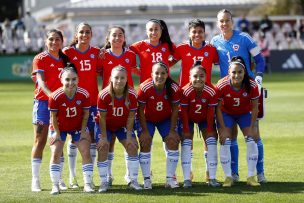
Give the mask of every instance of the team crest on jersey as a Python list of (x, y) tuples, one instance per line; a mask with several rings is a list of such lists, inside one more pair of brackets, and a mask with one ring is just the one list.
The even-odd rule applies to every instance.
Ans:
[(163, 97), (167, 100), (168, 100), (168, 96), (166, 95)]
[(163, 47), (161, 50), (163, 51), (161, 52), (166, 52), (166, 48)]
[(125, 60), (126, 63), (129, 63), (130, 61), (127, 57)]
[(202, 97), (201, 102), (205, 103), (206, 101), (207, 100), (203, 98)]
[(238, 44), (235, 44), (232, 46), (234, 51), (238, 51), (240, 47)]
[(82, 104), (81, 103), (81, 100), (77, 100), (76, 103), (78, 105)]
[(90, 58), (94, 59), (96, 57), (94, 56), (96, 55), (92, 54), (91, 53)]
[(208, 57), (209, 53), (208, 52), (204, 52), (204, 56), (207, 57)]
[(247, 97), (248, 93), (247, 95), (247, 92), (245, 92), (241, 95), (243, 95), (243, 97)]

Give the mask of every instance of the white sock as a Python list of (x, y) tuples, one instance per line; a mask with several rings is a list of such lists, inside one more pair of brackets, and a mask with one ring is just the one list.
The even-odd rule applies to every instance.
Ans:
[(107, 161), (100, 162), (98, 161), (97, 163), (98, 171), (101, 183), (107, 182), (107, 175), (108, 165), (108, 161), (106, 160)]
[(208, 151), (204, 151), (204, 155), (205, 165), (205, 171), (208, 172), (208, 162), (207, 164)]
[(216, 179), (216, 173), (218, 161), (217, 158), (217, 141), (214, 137), (210, 137), (206, 139), (207, 148), (208, 148), (207, 163), (209, 174), (209, 178), (212, 179)]
[(60, 176), (60, 164), (50, 164), (50, 174), (51, 180), (54, 185), (58, 185), (59, 184)]
[(41, 158), (32, 158), (32, 178), (35, 179), (39, 179), (40, 172), (40, 168), (42, 160)]
[(138, 176), (139, 160), (138, 156), (127, 156), (127, 161), (128, 169), (131, 181), (133, 180), (137, 181)]
[(248, 173), (248, 177), (250, 177), (255, 175), (255, 171), (258, 157), (258, 150), (257, 145), (253, 139), (252, 137), (246, 137), (245, 140), (246, 140), (247, 148), (247, 155)]
[(77, 146), (70, 141), (69, 140), (67, 147), (68, 160), (69, 166), (69, 171), (70, 179), (76, 176), (76, 169), (77, 153), (78, 151)]
[(97, 153), (96, 148), (96, 143), (91, 143), (90, 146), (90, 153), (93, 166), (94, 165), (96, 160), (96, 151)]
[(93, 164), (83, 164), (82, 166), (83, 174), (84, 184), (90, 184), (92, 180), (93, 170)]
[(192, 140), (190, 139), (186, 139), (182, 142), (181, 151), (181, 163), (183, 171), (184, 179), (185, 180), (190, 180), (191, 166), (191, 154)]
[(224, 144), (220, 146), (220, 157), (221, 163), (224, 173), (226, 177), (232, 177), (231, 172), (231, 156), (230, 149), (231, 141), (228, 139), (227, 138)]
[(146, 153), (142, 152), (140, 152), (139, 157), (139, 161), (141, 168), (143, 177), (146, 178), (150, 178), (151, 162), (151, 152)]
[(167, 178), (173, 178), (174, 174), (175, 174), (178, 162), (179, 156), (179, 151), (177, 150), (168, 150), (168, 155), (166, 161), (166, 174)]
[[(191, 151), (191, 164), (190, 169), (191, 167), (191, 173), (193, 170), (192, 169), (192, 165), (194, 157), (194, 154), (192, 148)], [(192, 141), (192, 140), (191, 139), (191, 141)]]
[(62, 179), (62, 176), (64, 164), (64, 157), (63, 154), (60, 158), (60, 179)]
[(108, 175), (109, 177), (112, 176), (112, 166), (114, 158), (114, 152), (109, 152), (108, 155)]

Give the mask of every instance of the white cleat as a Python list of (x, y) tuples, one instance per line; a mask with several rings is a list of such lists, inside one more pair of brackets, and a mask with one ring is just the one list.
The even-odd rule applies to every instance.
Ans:
[(138, 183), (136, 180), (132, 180), (129, 185), (130, 188), (136, 190), (142, 190), (143, 189)]
[(239, 174), (235, 173), (237, 174), (232, 174), (233, 183), (234, 182), (239, 182)]
[(152, 189), (152, 182), (150, 178), (146, 179), (144, 181), (144, 189), (148, 189), (146, 190), (151, 189)]
[(125, 174), (124, 178), (128, 186), (130, 184), (131, 180), (128, 174)]
[(86, 193), (93, 193), (96, 191), (91, 187), (91, 183), (86, 183), (84, 186), (83, 191)]
[(103, 193), (107, 191), (109, 187), (108, 182), (105, 182), (101, 183), (101, 184), (98, 191), (99, 193)]
[(61, 180), (60, 178), (59, 183), (59, 189), (62, 190), (67, 190), (67, 187), (62, 178)]
[(179, 188), (179, 185), (175, 183), (174, 179), (172, 178), (168, 178), (165, 185), (165, 188), (169, 188), (174, 189), (175, 188)]
[(265, 173), (261, 173), (257, 175), (258, 182), (261, 183), (267, 183), (267, 180), (264, 174)]
[(72, 190), (73, 189), (79, 189), (79, 187), (76, 177), (72, 177), (71, 179), (70, 177), (69, 186)]
[(220, 187), (221, 185), (222, 184), (218, 183), (216, 179), (209, 179), (208, 184), (209, 186), (214, 187)]
[(59, 185), (53, 184), (52, 189), (50, 193), (52, 195), (56, 195), (60, 194), (60, 192)]
[(40, 180), (38, 178), (34, 178), (33, 177), (32, 182), (31, 188), (32, 192), (41, 192)]
[(185, 180), (183, 186), (185, 188), (191, 188), (192, 187), (192, 183), (191, 180)]

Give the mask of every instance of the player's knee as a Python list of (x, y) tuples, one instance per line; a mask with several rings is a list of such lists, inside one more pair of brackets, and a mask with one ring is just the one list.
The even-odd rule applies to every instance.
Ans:
[(126, 150), (129, 156), (136, 156), (137, 155), (138, 147), (135, 146), (137, 145), (129, 145)]
[(178, 137), (173, 137), (169, 136), (171, 137), (167, 137), (165, 140), (167, 146), (169, 150), (177, 150), (178, 148), (179, 141)]
[(141, 152), (149, 152), (151, 151), (152, 139), (151, 137), (149, 137), (145, 138), (146, 139), (140, 141), (140, 146)]

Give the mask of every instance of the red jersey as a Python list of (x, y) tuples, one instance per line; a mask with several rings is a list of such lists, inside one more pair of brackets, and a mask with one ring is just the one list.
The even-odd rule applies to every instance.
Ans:
[[(61, 87), (59, 89), (52, 93), (52, 95), (49, 99), (49, 110), (52, 111), (57, 111), (57, 118), (59, 129), (60, 131), (65, 132), (76, 131), (81, 130), (82, 124), (83, 114), (83, 110), (86, 109), (88, 110), (90, 107), (90, 99), (89, 94), (85, 89), (78, 87), (76, 92), (73, 98), (72, 99), (68, 98)], [(51, 129), (53, 129), (53, 127), (51, 124)]]
[(218, 93), (219, 100), (222, 101), (222, 105), (221, 109), (222, 111), (232, 115), (239, 115), (247, 113), (251, 111), (251, 100), (254, 100), (259, 98), (258, 86), (254, 80), (250, 79), (251, 90), (250, 93), (247, 93), (245, 88), (243, 85), (242, 89), (241, 89), (237, 91), (232, 88), (230, 80), (228, 75), (220, 80), (219, 81), (217, 85)]
[(173, 55), (174, 59), (178, 61), (181, 60), (181, 70), (179, 82), (180, 86), (182, 87), (189, 83), (189, 73), (191, 68), (195, 62), (196, 61), (202, 61), (202, 65), (206, 70), (206, 82), (211, 83), (212, 64), (218, 64), (218, 55), (216, 49), (216, 48), (211, 45), (207, 44), (205, 44), (202, 48), (198, 49), (194, 48), (189, 42), (187, 43), (182, 43), (178, 45)]
[[(181, 98), (181, 111), (187, 111), (184, 115), (188, 116), (189, 120), (195, 123), (204, 122), (202, 121), (207, 121), (207, 111), (208, 107), (212, 107), (217, 105), (218, 100), (215, 88), (210, 84), (206, 84), (201, 92), (201, 95), (198, 95), (193, 87), (189, 82), (187, 85), (182, 88), (183, 92)], [(187, 124), (183, 123), (183, 126)], [(211, 118), (214, 119), (214, 117)]]
[[(171, 52), (167, 43), (163, 43), (158, 45), (159, 46), (153, 46), (145, 40), (142, 40), (131, 45), (129, 48), (133, 51), (139, 56), (140, 62), (140, 83), (144, 82), (146, 80), (151, 77), (152, 67), (154, 63), (161, 61), (165, 63), (169, 68), (169, 59), (168, 61), (169, 56), (173, 55), (173, 52)], [(173, 47), (174, 47), (175, 50), (175, 44)]]
[(63, 51), (69, 58), (71, 63), (75, 65), (78, 72), (79, 79), (79, 83), (78, 86), (83, 88), (87, 90), (89, 92), (90, 96), (91, 105), (96, 107), (97, 102), (98, 90), (97, 71), (97, 67), (101, 67), (101, 64), (99, 56), (100, 49), (96, 47), (90, 47), (84, 52), (79, 51), (78, 49), (73, 46), (71, 47), (67, 47), (63, 49)]
[(132, 70), (134, 68), (136, 68), (136, 56), (134, 52), (128, 49), (125, 49), (121, 55), (117, 56), (113, 55), (110, 49), (107, 49), (105, 53), (105, 57), (101, 59), (101, 65), (102, 63), (101, 70), (103, 80), (102, 84), (102, 88), (105, 88), (109, 83), (109, 77), (110, 79), (112, 69), (116, 66), (120, 65), (126, 68), (128, 77), (128, 85), (132, 87), (133, 87)]
[(56, 90), (60, 87), (62, 86), (59, 76), (61, 71), (64, 67), (64, 63), (62, 59), (56, 59), (50, 55), (47, 51), (43, 51), (45, 52), (40, 53), (34, 57), (33, 62), (33, 66), (32, 77), (36, 83), (35, 90), (35, 97), (33, 98), (40, 100), (48, 100), (48, 97), (39, 86), (35, 79), (35, 74), (38, 72), (43, 72), (44, 76), (45, 83), (46, 85), (50, 90), (52, 92)]
[(154, 122), (158, 122), (162, 121), (171, 117), (172, 108), (171, 107), (172, 103), (179, 103), (180, 99), (180, 90), (178, 85), (174, 83), (172, 83), (171, 88), (172, 93), (171, 97), (172, 99), (167, 98), (166, 92), (166, 88), (161, 92), (157, 92), (157, 91), (154, 86), (154, 84), (152, 78), (149, 78), (149, 79), (142, 83), (140, 86), (138, 94), (138, 102), (144, 104), (145, 104), (145, 117), (147, 121)]
[[(123, 127), (126, 127), (129, 114), (130, 111), (136, 111), (137, 109), (137, 95), (134, 89), (130, 88), (129, 87), (128, 98), (129, 101), (127, 103), (124, 98), (116, 98), (112, 99), (112, 98), (109, 91), (109, 86), (102, 90), (98, 96), (98, 100), (97, 105), (98, 111), (103, 112), (107, 112), (106, 115), (106, 126), (107, 130), (114, 131), (115, 131)], [(99, 122), (99, 114), (96, 119), (98, 119), (98, 124)]]

